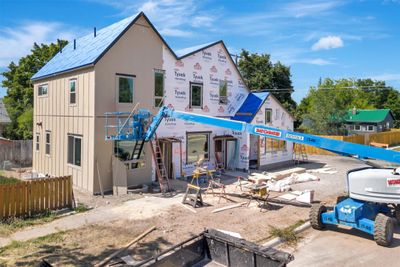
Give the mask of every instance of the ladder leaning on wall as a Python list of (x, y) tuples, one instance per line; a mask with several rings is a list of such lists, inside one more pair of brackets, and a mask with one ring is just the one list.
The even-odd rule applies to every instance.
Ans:
[(156, 176), (157, 176), (160, 187), (162, 193), (165, 193), (170, 191), (170, 186), (166, 168), (164, 163), (163, 154), (161, 148), (160, 143), (156, 135), (154, 135), (154, 139), (149, 142), (150, 147), (154, 162), (155, 162), (156, 172)]
[(295, 143), (293, 149), (293, 160), (295, 164), (299, 164), (302, 162), (306, 162), (308, 161), (308, 157), (305, 145)]

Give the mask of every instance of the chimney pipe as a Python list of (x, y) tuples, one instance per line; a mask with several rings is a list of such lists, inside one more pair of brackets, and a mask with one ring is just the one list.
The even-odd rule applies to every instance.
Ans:
[(96, 27), (94, 27), (94, 36), (95, 38), (97, 34), (96, 33)]
[(74, 51), (76, 48), (76, 39), (74, 39)]
[(357, 110), (356, 107), (353, 107), (352, 112), (353, 115), (356, 115), (357, 114)]

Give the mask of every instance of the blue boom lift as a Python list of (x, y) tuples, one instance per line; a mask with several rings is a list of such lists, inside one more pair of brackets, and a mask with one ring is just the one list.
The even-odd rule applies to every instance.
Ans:
[[(349, 171), (347, 176), (348, 196), (339, 198), (336, 205), (331, 209), (321, 204), (313, 204), (310, 211), (310, 221), (313, 228), (321, 231), (327, 224), (334, 225), (346, 225), (372, 235), (378, 245), (389, 246), (393, 238), (394, 226), (396, 219), (400, 222), (400, 168), (380, 168), (376, 166), (363, 168)], [(393, 151), (325, 138), (317, 136), (270, 127), (263, 125), (250, 124), (244, 122), (179, 111), (166, 107), (162, 107), (154, 118), (148, 110), (141, 109), (134, 113), (125, 113), (127, 118), (124, 123), (119, 122), (118, 125), (112, 126), (106, 125), (106, 140), (129, 140), (136, 141), (141, 150), (134, 153), (140, 154), (144, 142), (148, 142), (153, 138), (158, 127), (164, 118), (172, 118), (204, 124), (217, 126), (270, 138), (312, 146), (326, 150), (345, 156), (351, 156), (363, 160), (371, 158), (400, 164), (400, 153)], [(125, 114), (120, 113), (106, 113), (106, 117), (117, 117)], [(109, 134), (109, 128), (114, 129), (114, 134)]]

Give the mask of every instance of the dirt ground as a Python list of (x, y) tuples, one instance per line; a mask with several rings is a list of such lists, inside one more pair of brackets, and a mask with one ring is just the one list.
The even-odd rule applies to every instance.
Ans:
[[(308, 220), (309, 209), (287, 205), (270, 204), (268, 211), (260, 211), (255, 202), (248, 207), (243, 207), (227, 210), (217, 213), (211, 213), (214, 209), (233, 204), (224, 199), (217, 203), (218, 198), (207, 195), (204, 199), (210, 206), (196, 209), (197, 214), (183, 207), (179, 202), (181, 197), (166, 213), (142, 220), (132, 220), (124, 219), (101, 224), (91, 225), (68, 231), (58, 233), (53, 236), (32, 242), (14, 243), (10, 246), (0, 250), (0, 266), (34, 266), (43, 258), (55, 266), (92, 266), (126, 244), (148, 228), (154, 225), (158, 228), (146, 237), (135, 247), (127, 251), (124, 255), (130, 255), (137, 260), (148, 257), (203, 231), (207, 228), (213, 228), (240, 233), (247, 240), (260, 244), (264, 244), (270, 235), (271, 226), (282, 228), (292, 225), (301, 220)], [(329, 201), (345, 190), (345, 174), (347, 170), (362, 165), (357, 161), (350, 159), (343, 160), (338, 157), (320, 157), (312, 158), (313, 163), (305, 166), (309, 168), (320, 168), (328, 164), (339, 172), (335, 174), (318, 174), (320, 181), (312, 182), (296, 185), (296, 190), (307, 188), (316, 190), (316, 198), (323, 201)], [(124, 200), (114, 200), (113, 196), (107, 200), (97, 197), (81, 200), (90, 203), (94, 206), (115, 205)], [(230, 197), (237, 202), (242, 202), (247, 200), (240, 198)], [(137, 194), (127, 198), (141, 198), (144, 196)], [(133, 214), (127, 214), (127, 218), (134, 218)], [(135, 213), (135, 210), (127, 210), (128, 213)], [(164, 201), (161, 197), (156, 201)], [(180, 188), (177, 193), (182, 193)]]

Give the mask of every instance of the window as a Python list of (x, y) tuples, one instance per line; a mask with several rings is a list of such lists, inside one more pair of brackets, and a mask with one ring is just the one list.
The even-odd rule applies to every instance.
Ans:
[(227, 81), (225, 80), (220, 80), (219, 91), (219, 104), (226, 104), (228, 103), (227, 94)]
[(125, 76), (119, 76), (117, 77), (118, 85), (118, 102), (121, 103), (133, 103), (133, 95), (134, 79), (133, 77)]
[(360, 131), (361, 130), (361, 126), (359, 125), (355, 125), (354, 128), (355, 131)]
[(281, 151), (285, 151), (287, 150), (286, 141), (273, 139), (271, 138), (266, 138), (265, 145), (265, 152), (268, 153), (276, 152)]
[(36, 133), (35, 148), (36, 151), (39, 151), (40, 145), (40, 134), (38, 133)]
[(265, 111), (265, 121), (266, 125), (267, 123), (271, 123), (272, 121), (272, 109), (268, 108), (266, 108)]
[(368, 125), (367, 128), (368, 131), (374, 131), (374, 126), (372, 125)]
[(154, 105), (155, 107), (159, 107), (163, 105), (164, 89), (164, 71), (162, 70), (155, 70), (154, 73), (155, 84), (154, 95)]
[(141, 152), (139, 159), (136, 159), (137, 155), (132, 155), (132, 153), (137, 152), (135, 149), (136, 142), (134, 141), (115, 141), (114, 144), (114, 156), (118, 157), (121, 161), (124, 161), (127, 166), (128, 169), (133, 169), (140, 168), (145, 166), (145, 148), (144, 146)]
[(187, 144), (186, 163), (190, 163), (197, 162), (200, 160), (204, 160), (209, 159), (209, 140), (210, 136), (209, 133), (187, 133)]
[(80, 166), (81, 166), (81, 137), (76, 136), (72, 135), (68, 135), (68, 163), (73, 165)]
[(202, 84), (194, 83), (190, 83), (190, 102), (189, 104), (191, 108), (202, 108), (202, 92), (203, 86)]
[(48, 85), (46, 84), (42, 84), (44, 85), (39, 85), (38, 88), (38, 96), (43, 96), (47, 95), (48, 89)]
[(76, 104), (76, 86), (77, 80), (75, 79), (73, 79), (69, 81), (69, 104)]
[(46, 131), (45, 140), (45, 153), (46, 155), (50, 155), (51, 141), (51, 133), (50, 131)]

